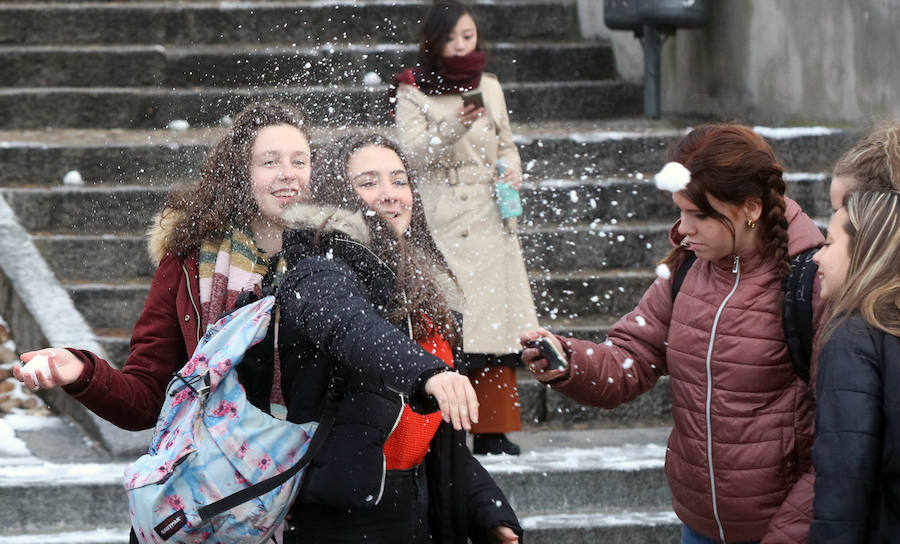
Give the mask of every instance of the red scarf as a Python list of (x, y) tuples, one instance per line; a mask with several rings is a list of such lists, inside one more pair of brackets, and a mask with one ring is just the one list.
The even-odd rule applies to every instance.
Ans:
[(486, 56), (481, 50), (476, 50), (466, 55), (460, 56), (446, 57), (442, 59), (443, 73), (427, 72), (420, 68), (405, 69), (393, 76), (389, 91), (391, 110), (395, 110), (396, 92), (400, 84), (406, 84), (414, 86), (427, 95), (458, 94), (477, 88), (480, 84), (481, 77), (486, 64)]

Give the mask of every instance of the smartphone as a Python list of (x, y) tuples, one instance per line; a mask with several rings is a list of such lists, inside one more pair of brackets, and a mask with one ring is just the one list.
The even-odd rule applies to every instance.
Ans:
[(565, 356), (558, 350), (548, 337), (540, 337), (540, 338), (526, 342), (525, 346), (529, 348), (535, 348), (539, 349), (543, 357), (547, 360), (549, 364), (548, 369), (564, 370), (568, 369), (568, 363)]
[(483, 97), (481, 91), (477, 90), (473, 90), (464, 93), (461, 95), (463, 100), (463, 105), (467, 106), (470, 105), (474, 105), (475, 109), (484, 107)]

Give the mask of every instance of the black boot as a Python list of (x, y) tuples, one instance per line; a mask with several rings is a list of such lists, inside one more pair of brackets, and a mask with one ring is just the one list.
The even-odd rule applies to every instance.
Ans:
[(510, 455), (519, 455), (521, 451), (520, 447), (508, 439), (504, 433), (485, 433), (483, 434), (474, 434), (473, 453), (480, 455), (489, 454), (496, 455), (504, 453)]

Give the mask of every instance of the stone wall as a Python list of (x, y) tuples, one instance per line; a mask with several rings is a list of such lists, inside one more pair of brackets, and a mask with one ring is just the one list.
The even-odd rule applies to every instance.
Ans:
[[(900, 46), (900, 0), (830, 0), (826, 2), (765, 0), (711, 0), (711, 23), (702, 29), (680, 30), (665, 42), (662, 53), (662, 115), (705, 115), (769, 124), (799, 124), (822, 123), (858, 125), (891, 117), (900, 117), (900, 63), (895, 59)], [(641, 47), (630, 32), (609, 30), (603, 23), (602, 0), (578, 0), (581, 31), (587, 37), (607, 37), (612, 40), (620, 74), (628, 80), (640, 81), (643, 75)]]

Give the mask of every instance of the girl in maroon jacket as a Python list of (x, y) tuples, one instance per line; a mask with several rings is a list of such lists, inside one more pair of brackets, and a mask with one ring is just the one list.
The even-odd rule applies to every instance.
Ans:
[[(32, 390), (60, 387), (99, 416), (124, 429), (140, 430), (154, 427), (164, 400), (164, 391), (173, 374), (186, 363), (209, 325), (236, 307), (240, 293), (261, 295), (263, 286), (273, 282), (277, 254), (281, 251), (284, 207), (307, 198), (310, 175), (310, 146), (302, 114), (289, 106), (269, 103), (249, 106), (237, 115), (231, 128), (211, 150), (198, 182), (170, 194), (150, 233), (150, 253), (158, 264), (144, 308), (133, 330), (129, 355), (120, 371), (96, 354), (76, 348), (49, 348), (22, 354), (21, 358), (26, 364), (38, 355), (47, 357), (45, 369), (28, 372), (17, 366), (14, 375)], [(442, 396), (441, 414), (468, 429), (470, 415), (462, 409), (472, 388), (466, 379), (450, 372), (427, 380), (425, 387), (429, 394), (451, 384), (465, 384)], [(276, 415), (283, 407), (278, 364), (274, 367), (269, 406)]]
[(292, 108), (278, 104), (250, 105), (235, 118), (233, 125), (211, 150), (198, 182), (172, 192), (150, 231), (149, 251), (157, 266), (145, 304), (132, 333), (130, 352), (120, 371), (96, 354), (76, 348), (49, 348), (21, 355), (25, 363), (38, 355), (49, 357), (48, 368), (30, 375), (17, 368), (14, 374), (32, 390), (62, 386), (68, 394), (111, 423), (130, 431), (154, 427), (163, 402), (165, 389), (172, 376), (188, 360), (205, 331), (222, 314), (234, 308), (241, 291), (257, 291), (270, 276), (270, 259), (281, 249), (282, 208), (305, 197), (310, 177), (310, 148), (302, 114)]
[[(674, 247), (658, 269), (659, 278), (648, 289), (635, 309), (615, 323), (603, 344), (554, 336), (543, 330), (522, 333), (522, 343), (547, 335), (567, 359), (568, 369), (550, 368), (537, 349), (525, 349), (523, 359), (539, 380), (582, 403), (613, 408), (650, 389), (661, 375), (670, 375), (674, 426), (668, 441), (666, 471), (672, 493), (674, 510), (683, 523), (682, 542), (758, 542), (763, 538), (770, 521), (798, 478), (809, 467), (812, 436), (812, 409), (806, 384), (795, 374), (786, 346), (781, 317), (781, 280), (791, 271), (790, 257), (822, 244), (822, 234), (795, 202), (784, 197), (783, 171), (769, 145), (749, 128), (737, 125), (708, 125), (693, 130), (670, 151), (670, 163), (656, 176), (659, 187), (670, 191), (681, 216), (670, 232)], [(671, 276), (691, 252), (698, 258), (687, 273), (674, 301)]]

